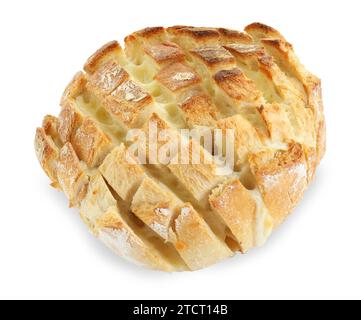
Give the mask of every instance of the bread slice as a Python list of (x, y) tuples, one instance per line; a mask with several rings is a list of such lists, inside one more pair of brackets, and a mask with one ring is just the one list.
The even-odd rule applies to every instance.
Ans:
[[(277, 30), (260, 23), (252, 23), (242, 32), (230, 29), (181, 26), (145, 28), (126, 37), (124, 50), (117, 41), (108, 42), (88, 59), (82, 71), (77, 73), (66, 88), (60, 101), (61, 109), (58, 117), (46, 116), (41, 127), (36, 130), (35, 143), (36, 154), (52, 185), (65, 193), (71, 206), (80, 207), (80, 215), (92, 233), (117, 254), (135, 263), (148, 268), (170, 272), (202, 269), (232, 256), (237, 252), (245, 253), (265, 242), (273, 230), (283, 222), (299, 202), (308, 186), (315, 176), (316, 169), (325, 152), (326, 128), (322, 102), (321, 81), (301, 64), (292, 46)], [(232, 131), (234, 152), (229, 155), (225, 152), (226, 141), (217, 136)], [(208, 131), (214, 144), (210, 147), (205, 138), (197, 140), (195, 134), (186, 135), (185, 129), (202, 134)], [(190, 158), (184, 163), (183, 152)], [(226, 159), (231, 161), (222, 167)]]

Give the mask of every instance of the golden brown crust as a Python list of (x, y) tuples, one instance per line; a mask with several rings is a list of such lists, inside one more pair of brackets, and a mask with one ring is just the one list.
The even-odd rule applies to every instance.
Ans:
[(79, 158), (85, 162), (91, 168), (97, 167), (101, 164), (105, 157), (110, 151), (112, 146), (112, 142), (110, 138), (103, 132), (99, 128), (95, 122), (91, 118), (86, 118), (76, 132), (72, 141), (73, 146)]
[(270, 54), (272, 54), (281, 70), (288, 76), (300, 82), (307, 97), (309, 107), (313, 109), (316, 115), (318, 115), (323, 112), (322, 101), (321, 83), (319, 79), (305, 69), (303, 65), (299, 61), (293, 50), (292, 46), (284, 40), (274, 39), (263, 39), (262, 43)]
[(321, 80), (314, 76), (310, 75), (308, 75), (308, 86), (307, 84), (306, 89), (308, 96), (308, 102), (310, 107), (319, 115), (323, 114), (323, 108), (322, 89)]
[(246, 252), (255, 245), (256, 212), (257, 208), (256, 203), (245, 187), (241, 184), (239, 180), (233, 180), (222, 185), (213, 191), (209, 199), (212, 208), (221, 218), (230, 229), (232, 233), (240, 244), (242, 252)]
[[(171, 126), (164, 118), (157, 113), (152, 113), (148, 119), (144, 124), (141, 131), (145, 134), (146, 152), (147, 163), (149, 163), (153, 165), (162, 167), (162, 161), (158, 156), (161, 148), (166, 145), (171, 145), (172, 141), (179, 141), (179, 132), (173, 128)], [(167, 130), (168, 135), (162, 136), (161, 134), (162, 130)], [(151, 144), (150, 141), (152, 138), (158, 142), (155, 144)], [(152, 150), (152, 155), (150, 154), (150, 150)]]
[(57, 164), (56, 170), (57, 176), (58, 181), (63, 191), (68, 198), (71, 206), (79, 206), (80, 203), (86, 195), (88, 183), (88, 177), (85, 172), (83, 167), (80, 162), (71, 144), (67, 142), (62, 148), (59, 153), (59, 158)]
[(211, 156), (204, 148), (195, 142), (191, 142), (189, 145), (189, 164), (180, 164), (182, 163), (174, 164), (170, 163), (168, 167), (176, 178), (177, 178), (184, 188), (190, 192), (196, 200), (201, 201), (207, 198), (212, 189), (221, 182), (225, 178), (217, 174), (217, 166), (214, 159)]
[[(122, 212), (122, 209), (118, 208), (118, 203), (112, 194), (100, 173), (98, 172), (91, 178), (86, 196), (81, 205), (81, 216), (84, 221), (89, 227), (93, 234), (99, 238), (102, 242), (116, 253), (137, 264), (153, 269), (168, 271), (179, 271), (179, 266), (165, 256), (151, 243), (144, 233), (135, 228), (134, 222), (127, 221), (126, 217), (128, 213)], [(183, 266), (180, 266), (180, 270), (185, 270)]]
[(116, 41), (112, 41), (108, 43), (107, 43), (89, 58), (84, 66), (84, 70), (88, 73), (91, 74), (95, 72), (100, 66), (112, 58), (119, 56), (122, 52), (122, 50), (118, 42)]
[(99, 67), (90, 77), (89, 83), (95, 90), (107, 95), (114, 91), (115, 89), (129, 78), (129, 75), (119, 63), (114, 60), (112, 60)]
[(165, 30), (164, 27), (148, 27), (136, 32), (135, 34), (142, 37), (147, 38), (152, 37), (156, 35), (163, 34)]
[(168, 41), (158, 44), (154, 44), (146, 45), (144, 49), (145, 53), (155, 60), (158, 64), (162, 64), (172, 62), (180, 62), (184, 60), (185, 56), (184, 51), (176, 44)]
[[(133, 58), (134, 53), (136, 56), (137, 52), (138, 46), (143, 43), (152, 44), (159, 44), (165, 38), (166, 32), (164, 28), (162, 27), (152, 27), (150, 28), (146, 28), (133, 33), (125, 38), (124, 43), (125, 41), (126, 48), (125, 46), (125, 51), (128, 56), (128, 57)], [(135, 51), (129, 51), (129, 47), (135, 49)]]
[(108, 183), (123, 200), (129, 200), (134, 194), (138, 188), (142, 181), (145, 176), (144, 170), (141, 167), (137, 162), (137, 160), (131, 155), (123, 144), (119, 145), (121, 146), (115, 148), (105, 159), (99, 168), (99, 170), (102, 174)]
[(303, 77), (303, 70), (300, 70), (300, 66), (298, 62), (293, 54), (293, 49), (291, 45), (284, 40), (276, 39), (261, 39), (261, 43), (265, 48), (269, 54), (273, 56), (276, 62), (280, 68), (288, 77), (297, 79), (303, 83), (305, 79)]
[(81, 125), (83, 121), (83, 115), (77, 111), (75, 102), (70, 100), (65, 103), (60, 113), (58, 121), (57, 131), (62, 143), (72, 142), (75, 134), (77, 130)]
[(214, 127), (216, 123), (216, 120), (219, 114), (216, 107), (212, 102), (208, 95), (201, 94), (199, 95), (194, 95), (189, 97), (181, 103), (180, 107), (184, 114), (186, 122), (190, 127), (195, 126), (203, 126)]
[(250, 35), (256, 39), (263, 38), (269, 38), (284, 39), (283, 37), (278, 31), (271, 27), (267, 25), (260, 23), (256, 22), (249, 25), (245, 27), (245, 31), (250, 34)]
[(201, 217), (190, 204), (182, 204), (180, 200), (172, 194), (170, 190), (151, 179), (145, 178), (133, 199), (131, 210), (147, 225), (151, 228), (166, 241), (170, 241), (191, 270), (196, 270), (210, 265), (233, 255), (232, 251), (227, 248), (226, 244), (217, 238), (213, 232)]
[(224, 28), (217, 28), (218, 32), (221, 34), (222, 40), (231, 43), (252, 43), (253, 41), (252, 37), (246, 33), (235, 30), (228, 29)]
[(263, 144), (261, 140), (260, 136), (257, 131), (250, 122), (240, 115), (235, 115), (235, 116), (219, 120), (217, 123), (217, 127), (225, 132), (227, 130), (234, 130), (234, 144), (236, 156), (239, 163), (243, 163), (246, 161), (248, 154), (254, 150), (260, 149)]
[(175, 92), (181, 90), (185, 89), (196, 84), (200, 82), (200, 78), (198, 74), (191, 68), (185, 64), (181, 63), (174, 63), (166, 67), (161, 70), (156, 77), (156, 79), (171, 91)]
[(188, 202), (178, 208), (178, 215), (174, 220), (173, 225), (170, 231), (170, 239), (181, 256), (191, 270), (198, 270), (209, 266), (233, 255), (233, 252), (228, 248), (224, 242), (217, 238), (207, 224), (195, 209)]
[(177, 26), (175, 27), (169, 27), (167, 30), (168, 32), (177, 34), (177, 35), (181, 34), (189, 36), (196, 40), (202, 41), (212, 39), (219, 39), (220, 35), (219, 31), (217, 29), (211, 28), (206, 28), (202, 27), (198, 28), (194, 27), (183, 27)]
[(170, 272), (178, 271), (176, 267), (169, 261), (164, 258), (151, 244), (140, 238), (121, 216), (118, 209), (116, 207), (112, 207), (100, 218), (96, 221), (99, 228), (99, 234), (98, 238), (108, 247), (118, 255), (138, 265), (152, 269)]
[(132, 202), (131, 209), (139, 219), (140, 219), (155, 232), (165, 240), (169, 241), (169, 229), (174, 216), (175, 215), (177, 206), (182, 202), (175, 196), (166, 187), (155, 181), (149, 178), (145, 178), (133, 198)]
[(142, 113), (152, 104), (153, 100), (151, 96), (141, 87), (135, 82), (131, 80), (127, 80), (119, 86), (108, 96), (104, 100), (104, 107), (112, 116), (112, 117), (128, 127), (133, 127), (137, 122)]
[(46, 173), (53, 183), (57, 182), (56, 165), (57, 160), (59, 155), (59, 151), (57, 147), (51, 137), (47, 135), (44, 128), (37, 128), (36, 132), (35, 141), (35, 149), (37, 157), (43, 169)]
[(220, 46), (207, 46), (205, 47), (200, 47), (195, 49), (191, 51), (191, 53), (203, 61), (208, 67), (212, 68), (217, 67), (221, 67), (225, 68), (228, 66), (233, 66), (235, 62), (235, 60), (232, 54), (230, 54), (227, 50)]
[[(231, 256), (237, 251), (245, 252), (264, 243), (274, 228), (281, 224), (299, 201), (308, 185), (314, 178), (317, 166), (325, 153), (326, 129), (323, 111), (321, 81), (305, 69), (295, 54), (292, 45), (276, 30), (258, 22), (246, 27), (245, 32), (219, 28), (200, 28), (185, 26), (147, 28), (133, 33), (125, 39), (125, 52), (115, 40), (105, 45), (89, 58), (84, 67), (85, 72), (77, 73), (65, 90), (61, 100), (61, 111), (59, 117), (45, 116), (42, 127), (37, 129), (35, 140), (36, 153), (40, 163), (55, 187), (61, 188), (69, 199), (70, 205), (80, 207), (81, 217), (97, 237), (118, 254), (146, 267), (168, 271), (198, 270)], [(178, 154), (173, 158), (172, 151), (163, 157), (158, 152), (174, 147), (173, 143), (185, 138), (184, 128), (195, 129), (201, 134), (210, 128), (217, 146), (209, 148), (204, 137), (203, 148), (191, 134), (189, 146), (181, 145), (182, 151), (189, 154), (189, 165)], [(231, 129), (234, 133), (235, 163), (233, 173), (231, 163), (224, 167), (226, 141), (224, 137)], [(139, 129), (133, 141), (142, 145), (147, 164), (139, 164), (139, 154), (127, 135), (132, 128)], [(151, 124), (157, 126), (156, 160), (150, 153)], [(169, 129), (165, 138), (159, 131), (163, 129)], [(219, 132), (224, 134), (222, 139), (216, 139)]]
[(238, 44), (231, 43), (233, 44), (228, 44), (223, 46), (228, 50), (231, 51), (235, 56), (240, 57), (244, 59), (248, 57), (254, 57), (254, 56), (258, 57), (264, 55), (264, 50), (261, 46), (253, 44)]
[(57, 137), (58, 133), (57, 132), (58, 122), (58, 118), (55, 117), (50, 115), (48, 115), (44, 117), (42, 127), (44, 128), (46, 135), (48, 135), (54, 138)]
[(287, 114), (282, 105), (275, 103), (271, 104), (265, 104), (259, 108), (261, 116), (266, 124), (272, 141), (278, 142), (276, 141), (288, 142), (295, 139), (293, 129), (288, 118)]
[(111, 193), (106, 184), (103, 178), (98, 171), (94, 176), (91, 177), (88, 186), (86, 195), (81, 203), (80, 211), (80, 215), (83, 220), (88, 226), (93, 233), (97, 235), (101, 226), (97, 224), (99, 219), (101, 219), (104, 214), (109, 208), (117, 206), (117, 202)]
[(324, 119), (320, 122), (317, 134), (317, 164), (319, 164), (324, 156), (326, 152), (326, 124)]
[(262, 39), (261, 42), (264, 45), (268, 45), (266, 46), (272, 47), (281, 52), (285, 54), (291, 50), (293, 50), (293, 48), (291, 44), (282, 39)]
[(149, 104), (152, 100), (149, 94), (133, 81), (129, 80), (127, 80), (117, 87), (117, 89), (112, 92), (112, 97), (117, 101), (120, 103), (125, 102), (132, 103), (137, 104), (135, 103), (142, 104)]
[(292, 143), (289, 147), (287, 151), (279, 151), (275, 153), (271, 152), (262, 152), (253, 154), (249, 156), (249, 160), (251, 168), (264, 199), (265, 204), (274, 220), (276, 226), (282, 223), (287, 216), (293, 209), (302, 197), (305, 190), (308, 184), (308, 177), (307, 164), (304, 150), (302, 145)]
[(251, 80), (247, 78), (241, 70), (237, 68), (230, 70), (222, 70), (215, 74), (214, 79), (223, 91), (230, 97), (238, 101), (257, 104), (262, 95), (257, 89), (255, 85)]
[(294, 105), (292, 110), (289, 111), (294, 114), (293, 121), (294, 131), (298, 137), (300, 142), (302, 142), (305, 146), (310, 147), (315, 147), (316, 143), (316, 137), (317, 133), (316, 130), (314, 113), (310, 108), (306, 108), (303, 106), (298, 105)]
[(151, 114), (148, 120), (144, 125), (142, 129), (143, 129), (144, 132), (149, 132), (149, 128), (151, 124), (155, 124), (158, 129), (160, 130), (171, 129), (171, 127), (168, 122), (164, 119), (157, 113), (155, 113), (155, 112)]
[(60, 104), (61, 106), (65, 105), (68, 101), (73, 99), (83, 93), (85, 89), (87, 81), (84, 73), (82, 72), (78, 72), (73, 78), (66, 88), (62, 96)]
[[(299, 103), (303, 105), (306, 101), (306, 98), (303, 86), (301, 86), (291, 78), (286, 75), (275, 62), (274, 57), (266, 53), (265, 48), (258, 44), (247, 45), (232, 44), (228, 45), (225, 45), (225, 48), (235, 55), (238, 63), (252, 76), (256, 78), (256, 81), (261, 88), (267, 101), (272, 102), (276, 102), (283, 99), (285, 103), (290, 103), (292, 104)], [(259, 70), (259, 74), (255, 76), (254, 71)]]

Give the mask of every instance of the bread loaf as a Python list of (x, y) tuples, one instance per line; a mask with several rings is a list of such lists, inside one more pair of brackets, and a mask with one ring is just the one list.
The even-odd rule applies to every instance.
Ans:
[[(202, 269), (234, 255), (264, 244), (273, 230), (283, 222), (296, 206), (314, 177), (316, 168), (325, 152), (325, 129), (320, 80), (306, 70), (295, 55), (292, 45), (275, 29), (259, 23), (255, 23), (246, 27), (244, 32), (218, 28), (199, 28), (183, 26), (146, 28), (126, 37), (124, 50), (117, 41), (109, 42), (88, 59), (82, 71), (76, 74), (62, 96), (59, 117), (46, 116), (41, 127), (36, 130), (35, 147), (37, 156), (52, 185), (65, 193), (71, 205), (80, 208), (80, 215), (93, 234), (119, 255), (145, 267), (171, 272)], [(191, 136), (185, 138), (187, 154), (193, 160), (197, 157), (203, 161), (199, 163), (177, 161), (167, 153), (162, 161), (153, 162), (151, 151), (159, 152), (179, 138), (184, 138), (184, 129), (210, 130), (214, 144), (211, 149)], [(218, 152), (225, 146), (224, 138), (216, 140), (216, 133), (232, 132), (232, 167), (220, 171)], [(151, 129), (152, 123), (171, 134), (161, 138), (153, 151)], [(146, 151), (142, 160), (132, 149), (135, 142)], [(130, 141), (129, 134), (137, 132)]]

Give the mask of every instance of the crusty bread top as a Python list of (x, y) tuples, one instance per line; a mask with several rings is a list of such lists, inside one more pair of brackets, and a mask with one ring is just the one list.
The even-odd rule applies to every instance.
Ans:
[[(168, 271), (193, 270), (203, 268), (232, 255), (237, 251), (245, 252), (265, 242), (271, 231), (283, 221), (299, 201), (314, 176), (316, 168), (325, 152), (325, 127), (320, 80), (306, 70), (295, 55), (293, 46), (276, 30), (259, 22), (246, 27), (244, 32), (226, 29), (183, 26), (145, 28), (126, 37), (124, 51), (117, 41), (109, 42), (90, 57), (84, 66), (84, 72), (77, 73), (65, 90), (61, 100), (60, 117), (46, 116), (42, 127), (37, 129), (35, 142), (37, 157), (55, 187), (62, 189), (69, 199), (71, 205), (80, 207), (82, 217), (94, 234), (115, 252), (144, 266)], [(192, 164), (160, 163), (142, 164), (131, 156), (131, 149), (126, 137), (130, 129), (139, 128), (146, 134), (145, 145), (149, 147), (149, 126), (154, 120), (160, 129), (170, 129), (176, 137), (181, 135), (181, 129), (206, 128), (234, 131), (235, 169), (222, 176), (218, 175), (218, 163), (212, 152), (200, 145), (199, 156), (211, 159), (208, 164)], [(168, 138), (157, 147), (160, 148), (172, 139)], [(194, 149), (190, 148), (191, 157), (195, 156)]]

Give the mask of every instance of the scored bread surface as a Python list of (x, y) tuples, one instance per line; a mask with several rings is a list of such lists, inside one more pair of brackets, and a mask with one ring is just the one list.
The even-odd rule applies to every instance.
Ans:
[[(124, 50), (117, 41), (109, 42), (88, 59), (82, 72), (76, 74), (66, 89), (61, 100), (61, 110), (58, 117), (46, 116), (41, 127), (36, 130), (35, 147), (37, 156), (52, 185), (65, 193), (71, 205), (80, 208), (81, 217), (95, 235), (117, 254), (145, 267), (166, 271), (181, 271), (202, 269), (240, 252), (244, 253), (265, 242), (273, 230), (283, 222), (300, 200), (315, 174), (315, 170), (325, 152), (325, 129), (320, 80), (305, 69), (296, 56), (292, 47), (278, 31), (258, 22), (246, 27), (244, 32), (218, 28), (199, 28), (183, 26), (147, 28), (126, 37)], [(149, 143), (148, 129), (151, 122), (157, 122), (158, 128), (171, 130), (175, 136), (181, 136), (181, 129), (208, 127), (214, 129), (234, 129), (235, 171), (222, 175), (217, 174), (218, 164), (210, 152), (201, 146), (198, 156), (210, 158), (210, 162), (200, 164), (141, 164), (135, 157), (129, 161), (128, 153), (130, 145), (126, 137), (130, 130), (136, 128), (143, 130)]]

